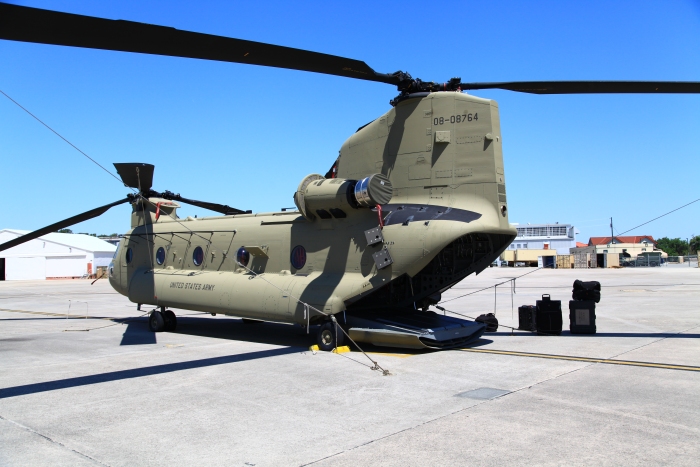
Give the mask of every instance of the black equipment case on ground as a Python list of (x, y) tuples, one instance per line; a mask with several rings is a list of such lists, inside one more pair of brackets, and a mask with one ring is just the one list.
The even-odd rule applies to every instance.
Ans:
[(591, 300), (597, 303), (600, 301), (601, 295), (601, 284), (597, 281), (584, 282), (576, 279), (573, 284), (572, 297), (575, 300)]
[(560, 335), (562, 330), (563, 321), (562, 317), (561, 302), (560, 300), (551, 300), (550, 294), (544, 294), (541, 300), (536, 301), (536, 326), (538, 335)]
[(485, 324), (486, 326), (485, 332), (496, 332), (498, 328), (498, 321), (493, 313), (486, 313), (488, 314), (483, 314), (477, 317), (474, 321)]
[(570, 333), (575, 334), (596, 334), (595, 313), (595, 300), (573, 300), (569, 302)]
[(519, 315), (519, 324), (518, 329), (523, 330), (535, 332), (537, 330), (536, 325), (536, 307), (532, 305), (526, 305), (518, 307)]

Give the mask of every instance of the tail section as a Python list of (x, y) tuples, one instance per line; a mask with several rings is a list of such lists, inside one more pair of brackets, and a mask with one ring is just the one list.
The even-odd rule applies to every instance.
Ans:
[(394, 188), (392, 203), (404, 203), (442, 206), (463, 209), (472, 209), (478, 205), (485, 222), (497, 229), (509, 229), (507, 200), (498, 106), (496, 102), (456, 92), (438, 92), (405, 99), (384, 115), (359, 130), (343, 144), (337, 168), (337, 177), (358, 179), (379, 172), (389, 177)]

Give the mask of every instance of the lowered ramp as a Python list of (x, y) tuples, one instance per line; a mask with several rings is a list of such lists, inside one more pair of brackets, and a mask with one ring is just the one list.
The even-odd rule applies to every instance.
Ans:
[(419, 349), (425, 348), (434, 349), (449, 349), (462, 347), (470, 344), (479, 339), (486, 329), (483, 324), (458, 318), (410, 309), (405, 311), (383, 314), (365, 314), (357, 316), (348, 315), (346, 324), (348, 329), (348, 333), (353, 340), (380, 346)]

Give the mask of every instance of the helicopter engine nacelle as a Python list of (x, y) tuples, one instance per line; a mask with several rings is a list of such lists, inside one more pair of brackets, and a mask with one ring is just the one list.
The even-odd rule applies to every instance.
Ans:
[(314, 220), (318, 215), (321, 219), (340, 218), (346, 217), (348, 211), (365, 208), (372, 208), (378, 205), (386, 204), (391, 200), (393, 193), (393, 188), (389, 179), (381, 174), (373, 174), (359, 181), (339, 178), (328, 179), (318, 174), (313, 174), (304, 178), (295, 193), (294, 198), (295, 203), (301, 213), (309, 220)]

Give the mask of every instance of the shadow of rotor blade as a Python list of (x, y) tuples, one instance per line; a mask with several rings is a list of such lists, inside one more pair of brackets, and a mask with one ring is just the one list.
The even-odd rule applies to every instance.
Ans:
[(218, 365), (243, 362), (257, 359), (284, 355), (299, 352), (301, 348), (279, 348), (268, 350), (189, 361), (165, 364), (97, 374), (11, 387), (0, 389), (0, 399), (52, 391), (69, 388), (129, 379)]
[(97, 217), (113, 207), (130, 201), (129, 197), (125, 198), (125, 199), (87, 211), (83, 213), (55, 223), (38, 230), (29, 233), (7, 242), (0, 244), (0, 251), (5, 250), (42, 236), (59, 230), (92, 218)]

